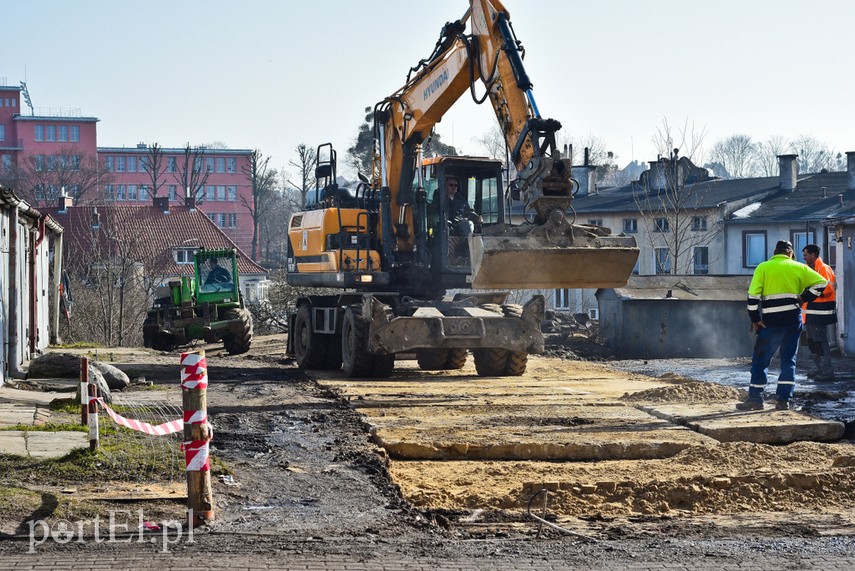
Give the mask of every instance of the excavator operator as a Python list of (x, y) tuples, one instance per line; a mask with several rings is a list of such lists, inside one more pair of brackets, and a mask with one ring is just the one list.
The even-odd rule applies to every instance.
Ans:
[(482, 221), (482, 217), (475, 212), (469, 204), (465, 196), (458, 192), (458, 182), (456, 178), (452, 176), (446, 176), (445, 180), (446, 190), (448, 219), (451, 231), (449, 234), (459, 236), (467, 236), (471, 234), (473, 229), (472, 223), (474, 223), (476, 228), (480, 228)]

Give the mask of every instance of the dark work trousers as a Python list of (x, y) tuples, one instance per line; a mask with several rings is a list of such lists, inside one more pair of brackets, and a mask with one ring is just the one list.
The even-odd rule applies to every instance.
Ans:
[(805, 324), (808, 339), (808, 343), (812, 358), (816, 367), (816, 372), (822, 376), (834, 376), (834, 371), (832, 363), (828, 338), (828, 325)]
[(790, 325), (777, 327), (766, 327), (759, 330), (754, 348), (749, 389), (749, 400), (762, 401), (765, 387), (767, 383), (767, 371), (771, 360), (775, 352), (780, 348), (781, 371), (778, 377), (776, 395), (780, 401), (790, 401), (794, 392), (796, 359), (803, 324), (799, 321)]

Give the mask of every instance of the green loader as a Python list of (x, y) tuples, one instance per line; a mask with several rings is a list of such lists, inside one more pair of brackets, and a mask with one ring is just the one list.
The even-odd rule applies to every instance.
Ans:
[(168, 285), (159, 287), (155, 293), (155, 301), (143, 324), (144, 346), (166, 351), (199, 338), (211, 344), (222, 340), (227, 353), (234, 355), (246, 353), (250, 348), (253, 333), (251, 313), (244, 305), (240, 292), (236, 253), (234, 249), (199, 250), (195, 254), (194, 275), (170, 281)]

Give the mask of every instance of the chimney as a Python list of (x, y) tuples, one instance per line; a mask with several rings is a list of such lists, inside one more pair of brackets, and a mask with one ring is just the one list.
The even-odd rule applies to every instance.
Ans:
[(589, 195), (597, 194), (597, 191), (595, 177), (596, 167), (591, 165), (586, 165), (582, 166), (573, 166), (571, 170), (572, 178), (578, 182), (579, 186), (576, 196), (579, 197)]
[(667, 171), (668, 159), (657, 159), (657, 161), (651, 161), (647, 180), (649, 189), (659, 191), (667, 189), (667, 181), (666, 177)]
[(66, 213), (68, 209), (74, 205), (74, 198), (63, 193), (59, 196), (58, 201), (58, 208), (61, 213)]
[(786, 155), (778, 155), (780, 174), (780, 181), (779, 185), (781, 189), (791, 192), (796, 191), (798, 170), (797, 154), (790, 154)]
[(154, 196), (153, 199), (153, 206), (161, 210), (165, 214), (169, 214), (169, 196), (160, 196), (162, 197)]
[(189, 186), (185, 188), (185, 205), (191, 212), (195, 212), (196, 206), (195, 195), (191, 194)]
[(847, 190), (855, 190), (855, 151), (846, 152), (847, 158), (847, 171), (848, 175)]

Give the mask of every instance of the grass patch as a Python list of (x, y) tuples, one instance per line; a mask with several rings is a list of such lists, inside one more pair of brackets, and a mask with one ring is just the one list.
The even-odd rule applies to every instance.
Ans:
[(102, 349), (106, 346), (97, 343), (87, 342), (75, 342), (73, 343), (62, 344), (56, 345), (51, 345), (51, 348), (64, 349)]
[(71, 397), (73, 398), (59, 398), (52, 400), (49, 404), (49, 409), (54, 412), (61, 412), (80, 415), (80, 403), (79, 399)]
[(87, 432), (88, 428), (79, 423), (63, 423), (49, 422), (41, 425), (21, 424), (14, 425), (12, 426), (0, 427), (0, 430), (5, 431), (45, 432), (75, 431), (82, 432)]

